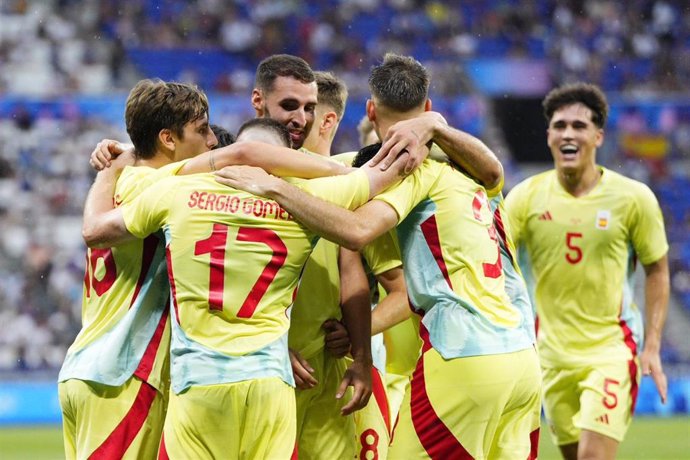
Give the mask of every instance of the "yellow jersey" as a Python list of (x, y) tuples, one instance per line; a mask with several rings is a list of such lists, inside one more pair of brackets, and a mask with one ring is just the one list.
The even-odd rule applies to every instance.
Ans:
[[(172, 341), (171, 360), (173, 389), (178, 393), (192, 385), (225, 383), (275, 375), (294, 385), (287, 349), (288, 315), (303, 267), (316, 241), (316, 236), (297, 222), (276, 202), (224, 186), (216, 182), (212, 173), (165, 179), (153, 185), (146, 194), (122, 209), (127, 228), (134, 236), (143, 237), (162, 228), (165, 236), (169, 278), (172, 296)], [(362, 171), (348, 175), (294, 182), (297, 186), (323, 199), (353, 209), (367, 201), (369, 192), (368, 180)]]
[(521, 262), (526, 276), (531, 285), (538, 316), (538, 341), (542, 364), (547, 367), (578, 367), (584, 364), (632, 358), (640, 346), (643, 335), (641, 316), (633, 300), (634, 273), (637, 260), (646, 265), (659, 260), (668, 250), (661, 210), (651, 190), (645, 185), (605, 168), (600, 168), (602, 173), (599, 183), (586, 196), (574, 197), (563, 189), (554, 170), (534, 176), (517, 185), (507, 196), (506, 205), (515, 242), (526, 256)]

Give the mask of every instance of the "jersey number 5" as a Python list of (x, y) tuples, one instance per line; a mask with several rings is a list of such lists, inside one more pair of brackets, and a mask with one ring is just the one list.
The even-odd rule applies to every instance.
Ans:
[(581, 261), (583, 257), (583, 253), (581, 247), (577, 246), (576, 242), (574, 240), (577, 238), (581, 238), (583, 237), (582, 233), (578, 233), (568, 232), (566, 235), (566, 245), (568, 248), (568, 252), (566, 255), (566, 259), (569, 263), (573, 264), (577, 264)]
[(616, 387), (621, 383), (615, 379), (605, 378), (604, 382), (604, 386), (603, 390), (605, 394), (602, 398), (602, 403), (607, 409), (611, 409), (615, 408), (618, 404), (618, 398), (615, 392)]
[[(278, 235), (272, 230), (256, 228), (241, 227), (237, 234), (236, 241), (265, 243), (273, 252), (272, 257), (259, 276), (237, 313), (238, 318), (248, 318), (252, 316), (258, 304), (279, 270), (285, 262), (287, 255), (287, 248)], [(225, 276), (225, 263), (228, 226), (223, 224), (215, 223), (210, 238), (195, 242), (195, 255), (210, 254), (209, 297), (209, 310), (223, 311), (223, 299)]]

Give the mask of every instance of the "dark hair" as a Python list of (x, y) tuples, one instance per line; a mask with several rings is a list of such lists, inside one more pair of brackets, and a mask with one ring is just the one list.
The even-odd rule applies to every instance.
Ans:
[(372, 144), (361, 148), (356, 155), (352, 162), (352, 166), (358, 168), (366, 163), (375, 156), (377, 152), (381, 149), (382, 143), (378, 143)]
[(543, 110), (548, 125), (554, 113), (563, 107), (578, 103), (585, 105), (592, 111), (592, 122), (599, 128), (603, 128), (607, 121), (609, 107), (606, 97), (600, 88), (594, 84), (582, 83), (575, 83), (561, 86), (550, 91), (542, 102)]
[(158, 135), (162, 129), (169, 129), (179, 137), (183, 138), (183, 129), (186, 124), (194, 121), (208, 114), (209, 107), (207, 98), (203, 91), (194, 85), (172, 82), (165, 82), (159, 79), (146, 79), (138, 82), (131, 91), (126, 102), (125, 119), (127, 132), (134, 145), (136, 154), (139, 158), (146, 159), (153, 157), (156, 150)]
[(275, 120), (270, 118), (253, 118), (242, 124), (237, 132), (236, 139), (239, 139), (243, 132), (252, 129), (261, 129), (274, 134), (280, 138), (284, 145), (291, 148), (292, 144), (290, 134), (288, 129), (286, 126)]
[(310, 83), (315, 81), (314, 72), (305, 60), (296, 56), (284, 54), (276, 54), (268, 57), (260, 62), (256, 70), (255, 83), (255, 87), (263, 91), (270, 92), (277, 77), (291, 77), (303, 83)]
[(318, 90), (318, 103), (331, 107), (337, 115), (338, 119), (342, 119), (344, 113), (348, 95), (347, 87), (343, 81), (330, 72), (320, 71), (314, 72)]
[(375, 100), (385, 106), (396, 111), (405, 112), (418, 107), (427, 101), (430, 82), (430, 77), (426, 68), (418, 61), (411, 57), (388, 53), (384, 57), (382, 64), (372, 68), (369, 78), (369, 85), (371, 93)]
[(213, 149), (224, 147), (232, 144), (235, 142), (235, 138), (233, 134), (229, 132), (224, 128), (218, 125), (214, 124), (210, 124), (210, 129), (212, 130), (218, 141), (216, 145)]

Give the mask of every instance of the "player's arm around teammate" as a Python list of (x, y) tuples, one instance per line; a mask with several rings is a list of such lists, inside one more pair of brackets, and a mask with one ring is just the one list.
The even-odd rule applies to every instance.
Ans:
[[(88, 246), (97, 248), (115, 246), (135, 238), (128, 232), (120, 208), (110, 210), (103, 212), (104, 208), (99, 206), (96, 212), (85, 212), (82, 230), (82, 237)], [(402, 154), (394, 165), (385, 171), (371, 169), (365, 173), (369, 183), (370, 198), (399, 180), (403, 173), (404, 165), (407, 160), (407, 154)], [(236, 178), (240, 178), (251, 184), (255, 177), (268, 177), (274, 180), (284, 182), (274, 176), (269, 176), (262, 168), (247, 166), (232, 166)], [(112, 182), (105, 180), (99, 181), (98, 175), (89, 194), (95, 197), (112, 196)], [(307, 192), (306, 195), (318, 200)], [(219, 178), (220, 183), (225, 179)], [(251, 189), (246, 191), (254, 193)], [(101, 203), (105, 201), (100, 197)]]
[[(373, 200), (353, 212), (337, 208), (302, 191), (295, 187), (257, 171), (244, 175), (237, 168), (229, 167), (216, 172), (217, 180), (221, 183), (275, 199), (298, 219), (316, 233), (349, 249), (358, 251), (378, 236), (396, 226), (398, 215), (392, 207), (378, 200)], [(445, 121), (438, 113), (430, 112), (431, 104), (428, 99), (422, 115), (385, 126), (387, 133), (396, 126), (405, 128), (394, 131), (382, 147), (381, 152), (361, 168), (369, 174), (374, 170), (385, 170), (392, 160), (398, 163), (405, 161), (404, 173), (408, 173), (429, 155), (428, 143), (438, 139), (439, 145), (445, 145), (453, 161), (465, 168), (489, 189), (501, 188), (503, 180), (503, 167), (491, 150), (477, 138), (457, 129), (445, 128)], [(370, 100), (366, 106), (370, 120), (377, 118)], [(375, 164), (385, 156), (387, 160), (381, 165)]]
[[(331, 161), (323, 158), (280, 146), (272, 145), (255, 141), (244, 141), (205, 152), (191, 159), (187, 160), (177, 173), (179, 175), (192, 174), (211, 171), (233, 165), (247, 165), (261, 167), (272, 174), (283, 177), (315, 178), (346, 174), (352, 170), (338, 162)], [(90, 157), (90, 164), (98, 171), (110, 166), (110, 162), (119, 155), (133, 148), (130, 144), (124, 144), (115, 140), (103, 139), (95, 148)]]
[[(413, 167), (419, 165), (425, 159), (419, 154), (424, 152), (417, 147), (433, 142), (437, 144), (443, 151), (449, 155), (452, 161), (485, 186), (487, 190), (497, 188), (503, 182), (503, 168), (493, 152), (481, 141), (475, 137), (448, 125), (445, 119), (441, 114), (429, 110), (420, 116), (395, 123), (388, 130), (379, 152), (372, 160), (372, 165), (380, 164), (385, 170), (401, 151), (406, 150), (410, 152), (410, 158), (406, 172), (410, 172)], [(413, 133), (413, 139), (405, 133)], [(433, 150), (430, 157), (434, 157)]]

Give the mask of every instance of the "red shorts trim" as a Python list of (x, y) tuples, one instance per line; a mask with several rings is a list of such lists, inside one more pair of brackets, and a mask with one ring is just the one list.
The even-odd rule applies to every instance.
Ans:
[(142, 381), (139, 391), (132, 405), (127, 413), (110, 435), (106, 439), (89, 457), (91, 459), (121, 459), (139, 432), (149, 414), (152, 405), (157, 394), (157, 390), (147, 383)]

